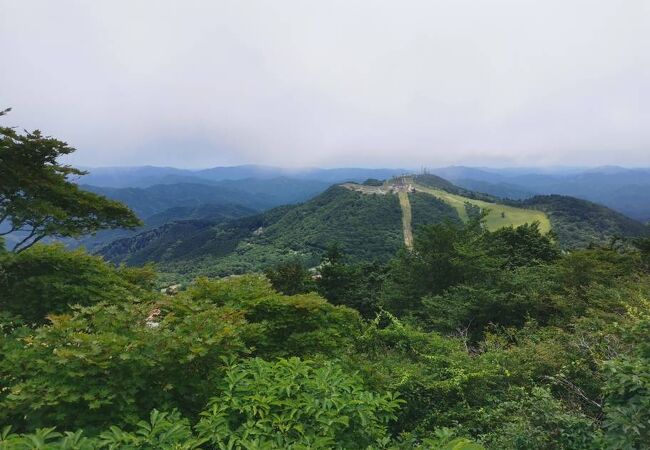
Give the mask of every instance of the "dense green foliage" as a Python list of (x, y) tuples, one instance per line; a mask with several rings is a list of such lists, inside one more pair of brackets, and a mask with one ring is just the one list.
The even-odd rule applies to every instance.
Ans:
[[(117, 241), (101, 250), (101, 254), (112, 261), (139, 264), (152, 260), (159, 262), (164, 271), (181, 274), (186, 277), (198, 275), (219, 276), (260, 271), (285, 261), (300, 260), (311, 266), (316, 265), (330, 244), (338, 242), (350, 258), (361, 261), (387, 261), (401, 246), (403, 241), (401, 211), (397, 196), (364, 195), (335, 185), (324, 193), (301, 205), (277, 208), (260, 215), (229, 221), (213, 226), (206, 223), (202, 225), (190, 221), (181, 226), (187, 229), (176, 231), (179, 225), (171, 224), (134, 237)], [(197, 230), (186, 230), (195, 225)]]
[(239, 364), (226, 363), (223, 378), (215, 387), (214, 394), (193, 429), (178, 413), (167, 414), (153, 411), (148, 422), (139, 421), (136, 432), (130, 433), (116, 427), (98, 434), (97, 438), (85, 438), (80, 432), (61, 435), (47, 428), (27, 437), (6, 432), (0, 436), (0, 447), (29, 448), (40, 438), (44, 443), (51, 440), (52, 448), (134, 448), (153, 449), (174, 448), (189, 449), (202, 448), (289, 449), (296, 448), (331, 449), (364, 449), (371, 445), (389, 440), (386, 425), (399, 407), (399, 402), (390, 394), (377, 395), (364, 389), (362, 381), (357, 376), (345, 373), (342, 369), (331, 363), (317, 364), (292, 358), (271, 363), (255, 358)]
[(319, 276), (316, 280), (315, 286), (318, 292), (334, 304), (348, 306), (360, 312), (364, 318), (374, 318), (381, 307), (382, 288), (388, 271), (386, 267), (378, 263), (363, 263), (349, 264), (337, 245), (333, 245), (328, 250), (319, 271)]
[(310, 250), (322, 255), (327, 246), (334, 242), (339, 243), (343, 250), (353, 257), (360, 259), (387, 259), (401, 246), (401, 212), (397, 198), (393, 196), (368, 196), (336, 186), (331, 188), (323, 194), (306, 203), (291, 209), (261, 234), (261, 244), (268, 244), (301, 252)]
[[(410, 417), (413, 422), (400, 428), (417, 434), (431, 427), (457, 426), (460, 433), (476, 436), (490, 448), (563, 448), (567, 449), (608, 448), (642, 448), (647, 439), (647, 349), (639, 339), (648, 336), (647, 323), (650, 289), (643, 239), (638, 242), (639, 252), (617, 247), (594, 248), (562, 255), (550, 238), (541, 236), (534, 225), (490, 233), (471, 223), (461, 229), (450, 224), (427, 227), (416, 237), (414, 252), (402, 252), (391, 265), (383, 290), (383, 306), (402, 318), (384, 312), (377, 320), (374, 331), (367, 330), (354, 358), (357, 367), (367, 367), (367, 378), (398, 392), (408, 402), (399, 420)], [(456, 337), (443, 338), (438, 333)]]
[[(83, 252), (39, 244), (21, 253), (0, 251), (0, 449), (309, 449), (554, 450), (645, 449), (650, 438), (650, 275), (648, 238), (563, 252), (553, 235), (542, 235), (538, 223), (489, 231), (479, 215), (465, 224), (452, 219), (418, 227), (412, 249), (401, 248), (400, 217), (396, 196), (367, 195), (335, 187), (313, 202), (242, 219), (207, 228), (200, 233), (223, 233), (219, 247), (207, 236), (194, 247), (194, 256), (231, 255), (228, 245), (250, 258), (269, 251), (267, 276), (252, 274), (216, 279), (198, 278), (177, 290), (155, 291), (155, 271), (149, 266), (139, 269), (117, 267)], [(258, 249), (247, 255), (243, 242)], [(372, 216), (373, 233), (364, 220)]]
[(311, 274), (298, 259), (281, 263), (275, 267), (269, 268), (264, 272), (266, 276), (277, 291), (286, 295), (293, 295), (313, 291), (316, 286)]
[(415, 231), (421, 226), (434, 224), (449, 221), (460, 224), (461, 220), (454, 208), (443, 201), (434, 196), (418, 192), (409, 194), (409, 200), (411, 205), (412, 217), (412, 226)]
[[(123, 238), (114, 241), (106, 247), (99, 250), (100, 254), (107, 258), (131, 265), (144, 264), (149, 261), (164, 261), (168, 259), (184, 259), (209, 251), (216, 256), (224, 256), (234, 249), (238, 241), (247, 230), (243, 225), (256, 224), (259, 217), (255, 216), (237, 221), (235, 227), (221, 228), (220, 239), (215, 241), (213, 230), (221, 221), (211, 219), (174, 221), (158, 227), (143, 232), (132, 238)], [(187, 237), (192, 237), (191, 246), (181, 245)], [(129, 256), (124, 259), (119, 259), (114, 256), (121, 253)]]
[[(117, 240), (99, 251), (104, 257), (117, 263), (140, 265), (150, 261), (158, 263), (161, 270), (169, 274), (167, 279), (189, 281), (196, 276), (223, 276), (264, 271), (284, 262), (297, 261), (308, 269), (317, 266), (330, 243), (338, 242), (350, 260), (367, 263), (386, 262), (399, 250), (403, 241), (401, 214), (398, 198), (394, 195), (370, 194), (335, 186), (302, 205), (280, 207), (258, 215), (229, 219), (224, 216), (218, 220), (190, 220), (163, 225), (129, 238)], [(551, 219), (554, 237), (563, 249), (606, 244), (614, 237), (640, 236), (648, 232), (644, 226), (606, 208), (583, 201), (564, 197), (535, 197), (518, 206), (543, 210)], [(412, 216), (412, 230), (417, 233), (418, 227), (449, 221), (460, 224), (459, 213), (445, 201), (423, 192), (409, 193)], [(485, 212), (469, 203), (473, 198), (486, 199), (479, 195), (454, 188), (449, 182), (422, 175), (415, 178), (460, 194), (467, 199), (463, 215), (476, 220)], [(377, 186), (363, 186), (370, 189)]]
[(575, 248), (584, 247), (594, 243), (604, 243), (614, 238), (647, 235), (648, 231), (643, 224), (603, 206), (583, 200), (559, 195), (551, 195), (547, 196), (537, 196), (524, 201), (516, 203), (518, 206), (531, 207), (542, 210), (549, 215), (554, 233), (565, 248)]
[[(450, 222), (420, 227), (413, 252), (401, 251), (389, 265), (358, 263), (335, 246), (326, 251), (316, 277), (296, 261), (278, 267), (270, 278), (292, 296), (276, 293), (262, 276), (244, 276), (218, 280), (200, 279), (172, 297), (149, 290), (151, 272), (123, 271), (79, 252), (69, 253), (58, 247), (36, 247), (20, 254), (3, 254), (3, 269), (18, 280), (21, 267), (41, 267), (32, 276), (44, 278), (49, 266), (56, 283), (18, 281), (12, 287), (15, 298), (58, 298), (45, 326), (26, 321), (32, 309), (3, 306), (0, 370), (0, 420), (13, 427), (1, 437), (7, 445), (27, 445), (28, 440), (43, 439), (56, 448), (107, 448), (130, 445), (134, 448), (326, 448), (453, 448), (476, 448), (462, 436), (481, 442), (488, 449), (548, 449), (643, 448), (648, 429), (638, 425), (647, 420), (648, 327), (650, 287), (642, 242), (638, 251), (622, 247), (606, 247), (561, 254), (552, 238), (541, 235), (535, 225), (488, 232), (475, 221), (462, 226)], [(105, 296), (98, 296), (92, 284), (104, 286)], [(340, 307), (306, 291), (314, 289)], [(311, 404), (323, 410), (316, 415), (307, 413)], [(75, 432), (60, 435), (48, 428)]]
[(29, 323), (44, 323), (47, 314), (57, 314), (69, 311), (73, 305), (87, 306), (104, 301), (112, 303), (122, 303), (150, 297), (149, 291), (155, 278), (155, 274), (151, 268), (120, 268), (116, 270), (106, 265), (100, 258), (88, 255), (82, 251), (67, 252), (60, 244), (56, 246), (37, 246), (17, 255), (5, 254), (0, 256), (0, 309), (11, 314), (19, 315)]
[(227, 371), (220, 394), (211, 400), (209, 409), (203, 413), (197, 428), (219, 445), (238, 445), (247, 448), (254, 443), (257, 448), (317, 448), (362, 449), (379, 442), (387, 437), (387, 423), (393, 418), (400, 404), (392, 394), (377, 395), (364, 389), (362, 380), (358, 376), (346, 374), (342, 369), (328, 362), (319, 366), (303, 362), (296, 358), (271, 363), (256, 359), (246, 362), (242, 368), (235, 366)]

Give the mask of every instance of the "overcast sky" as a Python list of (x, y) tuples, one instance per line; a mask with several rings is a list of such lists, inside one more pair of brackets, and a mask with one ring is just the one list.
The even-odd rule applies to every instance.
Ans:
[(42, 131), (65, 140), (78, 149), (72, 162), (88, 166), (153, 164), (193, 168), (248, 163), (294, 166), (432, 167), (453, 164), (503, 166), (616, 164), (630, 166), (650, 166), (650, 0), (389, 0), (147, 1), (85, 0), (0, 0), (0, 108), (12, 107), (14, 111), (0, 122)]

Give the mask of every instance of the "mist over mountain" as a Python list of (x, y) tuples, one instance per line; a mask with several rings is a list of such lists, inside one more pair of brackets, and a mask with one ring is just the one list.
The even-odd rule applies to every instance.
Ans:
[(461, 186), (498, 196), (519, 199), (539, 194), (554, 194), (567, 195), (588, 200), (605, 205), (639, 221), (650, 221), (650, 169), (646, 168), (631, 169), (613, 166), (585, 169), (490, 169), (463, 167), (452, 167), (431, 170)]
[(336, 168), (332, 169), (315, 168), (293, 169), (254, 165), (240, 165), (242, 166), (218, 167), (196, 170), (179, 169), (167, 167), (142, 166), (136, 167), (108, 167), (86, 168), (89, 173), (77, 179), (79, 183), (96, 186), (121, 188), (126, 187), (146, 187), (158, 184), (193, 183), (201, 183), (206, 184), (229, 180), (229, 181), (249, 179), (262, 180), (270, 180), (275, 178), (323, 182), (331, 184), (346, 181), (362, 181), (369, 178), (385, 179), (409, 171), (405, 169)]
[[(487, 193), (501, 198), (522, 199), (538, 195), (556, 194), (573, 196), (605, 205), (630, 217), (644, 222), (650, 219), (650, 169), (609, 166), (590, 168), (579, 167), (497, 168), (450, 166), (427, 170), (470, 190)], [(401, 168), (372, 169), (368, 168), (327, 168), (285, 169), (277, 167), (252, 165), (189, 170), (154, 166), (127, 167), (88, 168), (89, 173), (76, 181), (88, 185), (117, 188), (132, 187), (145, 188), (156, 185), (187, 184), (207, 184), (221, 187), (225, 192), (231, 190), (242, 190), (262, 196), (270, 194), (277, 199), (275, 205), (302, 201), (322, 191), (332, 184), (348, 181), (361, 182), (368, 178), (383, 179), (415, 171)], [(272, 198), (267, 198), (266, 202), (273, 203)]]

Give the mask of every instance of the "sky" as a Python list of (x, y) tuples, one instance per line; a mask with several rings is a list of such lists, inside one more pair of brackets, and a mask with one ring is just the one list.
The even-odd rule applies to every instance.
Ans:
[(230, 0), (85, 0), (0, 0), (0, 108), (13, 107), (12, 113), (0, 119), (2, 125), (41, 130), (78, 148), (69, 162), (86, 166), (159, 165), (192, 168), (251, 163), (289, 167), (384, 167), (604, 165), (650, 166), (650, 0)]

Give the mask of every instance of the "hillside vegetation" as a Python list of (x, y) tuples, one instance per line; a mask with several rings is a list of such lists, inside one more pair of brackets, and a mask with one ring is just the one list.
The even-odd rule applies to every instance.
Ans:
[[(142, 226), (136, 229), (119, 229), (103, 230), (91, 235), (81, 237), (75, 240), (63, 240), (70, 248), (83, 247), (90, 252), (96, 252), (108, 244), (137, 235), (148, 236), (144, 239), (149, 241), (152, 236), (170, 235), (169, 230), (178, 230), (173, 223), (178, 222), (196, 221), (198, 222), (189, 226), (199, 227), (201, 223), (205, 225), (209, 224), (213, 225), (224, 221), (256, 214), (258, 211), (240, 205), (228, 203), (209, 203), (196, 206), (175, 206), (144, 218)], [(173, 231), (171, 235), (179, 235), (178, 231)], [(155, 230), (159, 227), (163, 228), (159, 230)]]
[[(65, 240), (66, 245), (73, 247), (82, 246), (94, 253), (108, 243), (176, 221), (189, 220), (213, 220), (216, 224), (227, 218), (232, 219), (249, 215), (280, 205), (301, 202), (325, 190), (330, 184), (321, 181), (296, 179), (283, 177), (264, 179), (248, 179), (212, 181), (198, 178), (183, 178), (170, 172), (166, 174), (162, 184), (155, 184), (144, 187), (131, 187), (117, 188), (82, 185), (83, 190), (90, 191), (124, 203), (134, 211), (143, 222), (143, 226), (135, 230), (117, 229), (101, 231), (93, 235), (87, 235), (75, 240)], [(149, 172), (156, 173), (155, 168), (143, 172), (133, 169), (134, 173), (144, 175)], [(92, 177), (91, 180), (110, 182), (111, 178)], [(116, 169), (118, 173), (124, 172)]]
[[(140, 268), (117, 266), (87, 252), (42, 243), (41, 236), (74, 237), (89, 231), (139, 225), (133, 212), (116, 202), (81, 190), (66, 177), (77, 170), (60, 164), (59, 159), (75, 150), (56, 139), (0, 128), (0, 219), (37, 237), (7, 249), (0, 240), (0, 448), (58, 450), (244, 450), (325, 449), (346, 450), (638, 450), (648, 448), (650, 432), (650, 238), (635, 238), (566, 251), (536, 223), (491, 229), (478, 208), (467, 208), (467, 221), (444, 199), (400, 185), (398, 191), (410, 200), (413, 222), (443, 219), (415, 227), (412, 249), (404, 249), (402, 213), (397, 194), (365, 193), (336, 185), (308, 202), (218, 223), (197, 221), (175, 222), (142, 234), (140, 247), (127, 247), (144, 260), (159, 258), (192, 270), (201, 261), (203, 270), (244, 270), (262, 262), (272, 264), (264, 272), (218, 278), (199, 277), (161, 291), (156, 288), (160, 276), (149, 263)], [(573, 205), (590, 226), (638, 228), (587, 202)], [(569, 226), (571, 198), (535, 198), (527, 207), (539, 207)], [(366, 188), (379, 188), (384, 184), (372, 182)]]
[[(197, 232), (188, 232), (189, 222), (182, 229), (174, 225), (130, 238), (114, 242), (99, 252), (110, 261), (142, 264), (151, 253), (150, 246), (160, 247), (162, 251), (154, 260), (159, 263), (164, 271), (178, 273), (184, 276), (200, 274), (219, 276), (256, 271), (288, 259), (298, 258), (310, 265), (315, 265), (330, 244), (337, 243), (354, 259), (387, 261), (403, 244), (402, 217), (397, 196), (388, 197), (366, 196), (334, 185), (324, 193), (301, 205), (278, 208), (259, 215), (212, 225), (207, 223), (195, 224)], [(156, 234), (167, 235), (164, 243), (159, 239), (152, 239)]]
[(568, 170), (560, 168), (529, 169), (480, 169), (465, 167), (435, 169), (435, 173), (467, 189), (488, 193), (502, 198), (523, 199), (539, 195), (559, 195), (570, 196), (601, 204), (641, 222), (650, 222), (650, 203), (647, 199), (650, 188), (650, 170), (646, 168), (600, 167), (589, 169), (574, 169)]
[[(484, 224), (491, 232), (506, 227), (537, 223), (541, 232), (546, 233), (552, 229), (561, 246), (568, 248), (604, 243), (616, 236), (639, 236), (647, 231), (642, 225), (605, 208), (575, 199), (557, 198), (555, 202), (521, 203), (503, 203), (483, 194), (466, 192), (437, 177), (428, 176), (429, 184), (433, 178), (437, 185), (464, 195), (414, 183), (415, 191), (401, 194), (408, 196), (411, 213), (411, 226), (406, 228), (399, 195), (390, 193), (394, 182), (347, 183), (332, 187), (322, 194), (300, 205), (280, 207), (258, 215), (214, 223), (207, 221), (188, 221), (181, 224), (171, 224), (126, 239), (118, 240), (100, 250), (100, 254), (113, 262), (139, 265), (154, 260), (171, 279), (184, 279), (201, 274), (219, 276), (263, 270), (283, 261), (298, 259), (309, 267), (316, 266), (330, 244), (337, 243), (352, 260), (385, 262), (403, 245), (405, 232), (416, 233), (418, 227), (448, 221), (456, 223), (466, 222), (488, 211)], [(578, 214), (569, 213), (574, 203)]]
[(463, 196), (448, 191), (449, 189), (456, 190), (452, 188), (448, 187), (452, 183), (442, 184), (443, 187), (447, 186), (447, 191), (442, 188), (431, 187), (428, 177), (416, 177), (407, 181), (412, 181), (416, 190), (430, 194), (446, 202), (456, 210), (460, 218), (465, 221), (469, 220), (468, 204), (476, 207), (483, 211), (488, 213), (486, 217), (486, 226), (493, 231), (506, 226), (512, 226), (516, 227), (524, 224), (537, 222), (540, 226), (540, 230), (545, 233), (551, 230), (551, 221), (545, 212), (538, 210), (520, 208), (496, 202), (489, 202), (485, 200)]
[(0, 444), (7, 448), (28, 448), (37, 439), (54, 449), (166, 448), (215, 449), (230, 445), (241, 450), (263, 444), (263, 448), (368, 449), (545, 450), (551, 448), (574, 450), (642, 448), (649, 436), (635, 424), (647, 418), (650, 387), (640, 375), (650, 368), (646, 350), (650, 311), (650, 254), (604, 248), (578, 251), (566, 256), (534, 226), (490, 232), (471, 220), (465, 227), (448, 223), (422, 227), (415, 237), (413, 252), (399, 252), (388, 266), (351, 265), (336, 248), (326, 253), (319, 280), (304, 271), (280, 268), (271, 276), (275, 289), (298, 287), (291, 295), (278, 294), (264, 277), (251, 275), (218, 280), (199, 279), (174, 296), (151, 290), (154, 274), (151, 269), (117, 269), (98, 258), (52, 246), (38, 246), (17, 255), (0, 255), (0, 308), (2, 312), (0, 420), (12, 426), (0, 435)]
[(588, 201), (560, 195), (551, 195), (547, 196), (536, 196), (518, 203), (522, 206), (538, 209), (545, 212), (549, 217), (553, 230), (562, 244), (568, 248), (575, 248), (584, 247), (594, 243), (601, 243), (609, 241), (614, 238), (623, 238), (631, 236), (644, 236), (650, 232), (650, 227), (606, 207)]

